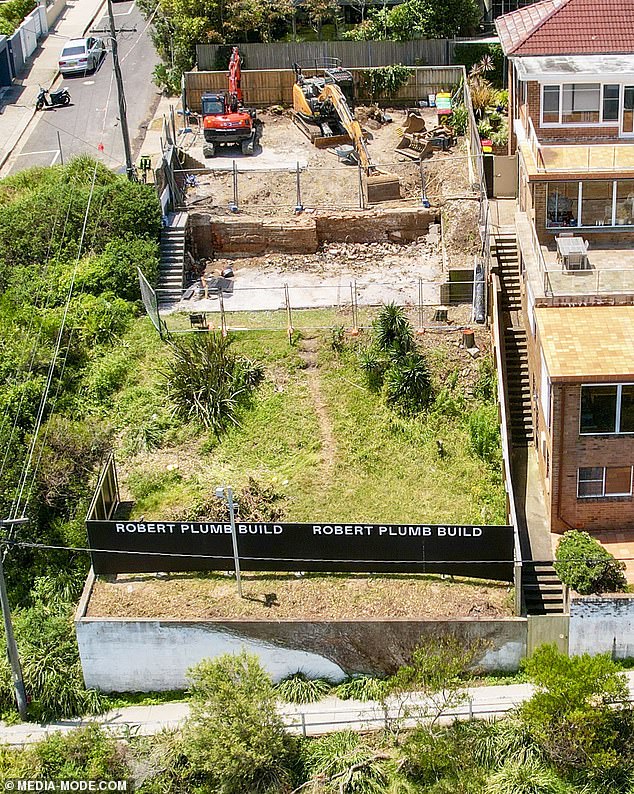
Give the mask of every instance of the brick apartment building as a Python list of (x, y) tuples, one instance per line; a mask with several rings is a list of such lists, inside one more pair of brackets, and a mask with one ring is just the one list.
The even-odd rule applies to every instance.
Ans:
[(634, 127), (634, 0), (545, 0), (498, 18), (496, 25), (509, 66), (509, 119), (510, 127), (509, 154), (518, 153), (518, 208), (515, 221), (521, 297), (517, 321), (526, 337), (526, 387), (529, 391), (533, 437), (552, 531), (561, 532), (571, 528), (601, 531), (634, 529), (634, 502), (632, 498), (632, 467), (634, 463)]

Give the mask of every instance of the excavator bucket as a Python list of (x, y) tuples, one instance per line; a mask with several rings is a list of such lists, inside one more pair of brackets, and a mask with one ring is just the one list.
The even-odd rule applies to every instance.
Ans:
[(412, 112), (409, 112), (403, 127), (403, 134), (410, 134), (425, 132), (426, 128), (424, 119), (416, 113)]
[(400, 182), (399, 177), (393, 174), (378, 172), (374, 172), (365, 177), (365, 182), (366, 194), (368, 203), (373, 204), (387, 201), (398, 200), (401, 198), (400, 191)]

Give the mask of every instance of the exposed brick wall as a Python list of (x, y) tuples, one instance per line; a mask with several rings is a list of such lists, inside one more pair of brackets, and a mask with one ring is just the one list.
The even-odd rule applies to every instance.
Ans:
[(580, 436), (579, 431), (581, 384), (554, 384), (553, 389), (553, 408), (552, 493), (553, 497), (552, 530), (561, 532), (572, 527), (587, 530), (617, 530), (634, 528), (634, 501), (632, 497), (612, 497), (585, 499), (577, 499), (577, 469), (581, 467), (600, 466), (621, 466), (634, 464), (634, 435), (604, 436)]
[(220, 216), (202, 212), (190, 213), (190, 226), (195, 256), (200, 257), (210, 256), (215, 252), (231, 255), (244, 255), (255, 256), (267, 253), (292, 253), (303, 254), (314, 253), (321, 244), (328, 242), (409, 242), (427, 234), (430, 224), (438, 221), (438, 212), (432, 209), (393, 208), (367, 212), (304, 216), (281, 222), (242, 217)]

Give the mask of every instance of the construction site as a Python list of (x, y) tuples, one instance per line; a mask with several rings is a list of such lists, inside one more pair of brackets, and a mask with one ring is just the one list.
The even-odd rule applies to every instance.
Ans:
[[(361, 73), (330, 63), (321, 68), (246, 72), (208, 72), (188, 72), (185, 83), (186, 112), (163, 121), (162, 201), (168, 225), (163, 234), (161, 271), (156, 295), (162, 316), (172, 330), (214, 326), (251, 328), (262, 324), (243, 314), (266, 310), (273, 327), (298, 324), (289, 313), (330, 307), (350, 316), (350, 325), (363, 324), (364, 311), (391, 301), (413, 310), (418, 325), (440, 322), (464, 325), (473, 321), (474, 274), (482, 248), (483, 189), (478, 135), (459, 135), (449, 122), (453, 107), (466, 106), (462, 67), (414, 67), (406, 85), (385, 101), (369, 103)], [(186, 314), (197, 315), (189, 324)]]

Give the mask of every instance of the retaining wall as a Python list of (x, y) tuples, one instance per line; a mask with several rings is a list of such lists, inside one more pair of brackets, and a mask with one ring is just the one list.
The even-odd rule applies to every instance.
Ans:
[(484, 645), (477, 661), (478, 667), (488, 671), (516, 669), (526, 652), (527, 622), (525, 618), (488, 619), (468, 618), (448, 620), (372, 620), (320, 621), (288, 620), (279, 621), (122, 619), (85, 617), (93, 581), (90, 575), (76, 615), (76, 632), (86, 686), (106, 691), (157, 691), (187, 687), (187, 669), (204, 659), (244, 648), (258, 655), (264, 667), (276, 681), (300, 670), (311, 676), (324, 676), (336, 681), (354, 673), (379, 674), (391, 673), (408, 660), (414, 647), (427, 637), (453, 635), (463, 642), (482, 640)]
[(335, 214), (319, 214), (290, 218), (286, 221), (272, 221), (253, 218), (218, 216), (202, 212), (189, 213), (189, 223), (196, 257), (210, 257), (214, 252), (229, 255), (261, 255), (267, 253), (314, 253), (321, 244), (333, 242), (409, 242), (428, 233), (430, 224), (437, 221), (436, 211), (425, 209), (396, 208)]
[(614, 658), (634, 658), (634, 597), (630, 594), (608, 594), (600, 596), (572, 596), (570, 603), (569, 653), (576, 656), (585, 653), (593, 654), (609, 652)]

